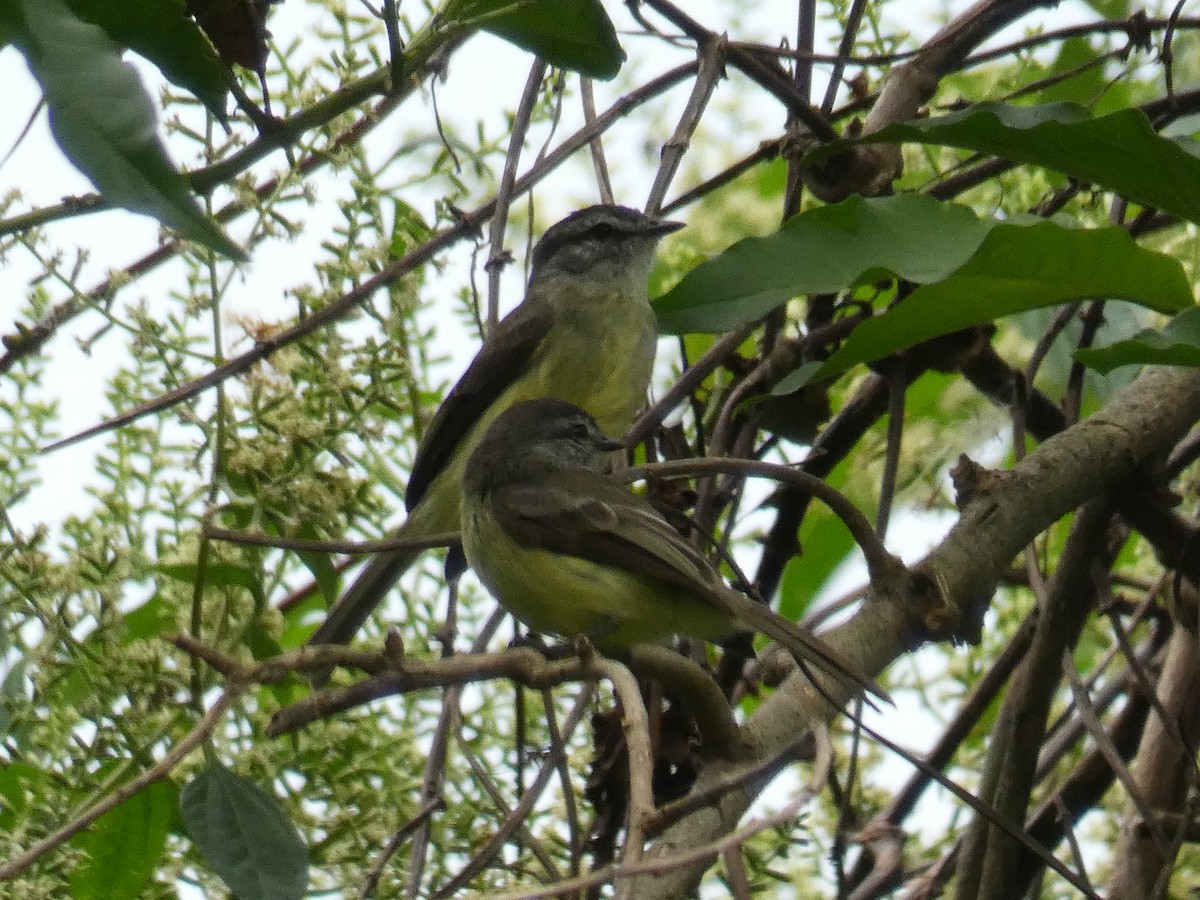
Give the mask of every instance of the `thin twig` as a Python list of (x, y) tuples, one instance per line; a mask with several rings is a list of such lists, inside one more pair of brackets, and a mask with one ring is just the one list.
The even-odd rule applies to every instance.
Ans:
[(866, 5), (866, 0), (854, 0), (846, 17), (846, 22), (821, 106), (821, 111), (827, 118), (831, 113), (846, 65), (850, 61), (853, 48), (857, 40), (858, 32)]
[(868, 520), (845, 496), (820, 478), (796, 468), (754, 460), (719, 458), (668, 461), (627, 469), (623, 476), (632, 479), (649, 476), (665, 478), (727, 474), (768, 478), (811, 495), (824, 503), (846, 526), (864, 554), (869, 576), (874, 583), (880, 583), (907, 571), (903, 563), (885, 549)]
[(689, 144), (724, 70), (724, 38), (714, 37), (705, 40), (698, 45), (698, 69), (688, 101), (673, 134), (663, 146), (657, 171), (645, 207), (646, 214), (657, 215), (663, 203), (668, 189), (677, 172)]
[(1078, 714), (1085, 725), (1097, 748), (1109, 763), (1113, 772), (1125, 789), (1130, 800), (1138, 810), (1155, 840), (1162, 846), (1168, 846), (1169, 842), (1141, 795), (1138, 784), (1114, 747), (1097, 715), (1077, 670), (1069, 648), (1064, 648), (1062, 658), (1062, 670), (1070, 686)]
[[(809, 98), (799, 92), (783, 71), (750, 52), (742, 51), (730, 47), (728, 61), (782, 103), (791, 115), (800, 121), (820, 140), (834, 140), (837, 134), (825, 119), (810, 105)], [(698, 44), (716, 37), (713, 32), (705, 28), (668, 0), (642, 0), (646, 5), (656, 10)]]
[(685, 369), (664, 396), (638, 418), (625, 437), (626, 446), (631, 448), (646, 439), (677, 406), (715, 370), (752, 334), (758, 323), (754, 322), (744, 324), (727, 333), (717, 340), (703, 356), (692, 365)]
[(522, 150), (547, 67), (544, 60), (536, 57), (529, 72), (523, 92), (513, 119), (505, 161), (497, 191), (489, 228), (489, 255), (484, 267), (488, 277), (487, 312), (487, 327), (489, 331), (499, 322), (499, 293), (502, 270), (510, 258), (504, 247), (507, 219)]
[[(621, 863), (623, 867), (636, 864), (641, 858), (644, 850), (646, 825), (654, 810), (652, 782), (653, 766), (648, 716), (637, 681), (626, 666), (614, 660), (596, 657), (593, 662), (595, 669), (609, 681), (621, 706), (622, 713), (620, 721), (625, 741), (628, 772), (628, 798), (626, 828), (626, 841)], [(633, 885), (623, 886), (617, 882), (617, 897), (629, 897), (628, 891)]]
[[(602, 140), (599, 135), (588, 144), (601, 203), (610, 204), (616, 203)], [(581, 77), (580, 82), (581, 103), (585, 122), (591, 123), (596, 117), (596, 111), (594, 93), (594, 83), (591, 78)]]
[(444, 809), (445, 803), (442, 797), (428, 799), (409, 820), (401, 828), (396, 831), (368, 869), (359, 893), (360, 900), (366, 900), (374, 894), (385, 865), (409, 836), (435, 813)]
[(403, 549), (425, 550), (450, 546), (458, 542), (459, 536), (457, 532), (445, 532), (418, 538), (389, 538), (361, 541), (343, 541), (327, 539), (294, 538), (257, 532), (249, 532), (206, 525), (202, 532), (202, 537), (241, 546), (258, 546), (300, 552), (336, 553), (354, 555), (371, 554)]
[[(454, 719), (458, 716), (462, 690), (460, 685), (453, 685), (445, 693), (424, 771), (420, 796), (429, 801), (440, 795), (446, 774), (445, 760)], [(415, 898), (421, 895), (421, 885), (428, 847), (430, 842), (431, 822), (425, 819), (420, 825), (413, 838), (413, 847), (408, 869), (405, 893), (408, 898)], [(489, 618), (471, 646), (473, 655), (482, 651), (501, 624), (506, 613), (498, 607)], [(273, 727), (283, 710), (271, 719)], [(448, 657), (452, 660), (461, 660), (461, 657)]]
[(879, 493), (879, 500), (875, 528), (880, 541), (885, 540), (895, 495), (904, 431), (904, 422), (907, 381), (904, 375), (904, 360), (902, 356), (897, 362), (895, 369), (889, 377), (887, 445)]

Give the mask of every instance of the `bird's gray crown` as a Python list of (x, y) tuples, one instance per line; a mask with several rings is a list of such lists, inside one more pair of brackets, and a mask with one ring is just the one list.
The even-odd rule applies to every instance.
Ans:
[(585, 208), (569, 215), (548, 229), (532, 252), (532, 268), (535, 275), (543, 266), (552, 265), (573, 272), (582, 271), (600, 259), (618, 260), (649, 253), (663, 236), (684, 226), (680, 223), (661, 220), (625, 206), (600, 204)]
[(522, 477), (529, 472), (543, 472), (574, 468), (599, 469), (609, 453), (622, 446), (621, 442), (607, 437), (588, 413), (571, 403), (550, 398), (518, 402), (505, 411), (489, 426), (472, 456), (466, 476), (467, 486), (500, 482)]

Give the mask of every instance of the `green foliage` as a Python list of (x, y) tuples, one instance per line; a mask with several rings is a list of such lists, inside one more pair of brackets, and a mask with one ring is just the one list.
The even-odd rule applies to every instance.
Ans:
[[(1119, 228), (1084, 230), (1035, 219), (1011, 223), (977, 219), (965, 208), (912, 193), (889, 198), (855, 199), (802, 212), (769, 238), (747, 238), (693, 271), (654, 304), (662, 328), (669, 332), (722, 331), (759, 318), (780, 303), (800, 294), (839, 292), (883, 279), (898, 278), (923, 286), (887, 317), (864, 325), (835, 361), (830, 361), (816, 377), (837, 374), (854, 363), (870, 360), (935, 336), (1030, 309), (1093, 296), (1128, 299), (1159, 311), (1177, 311), (1191, 304), (1191, 289), (1177, 260), (1143, 249)], [(786, 393), (800, 385), (790, 382), (779, 389)]]
[[(1093, 118), (1085, 108), (1067, 102), (1031, 107), (982, 102), (955, 113), (891, 125), (860, 141), (866, 143), (913, 141), (974, 151), (1046, 168), (1121, 194), (1134, 202), (1166, 211), (1192, 222), (1200, 222), (1200, 145), (1188, 137), (1164, 137), (1154, 130), (1142, 110), (1126, 109)], [(847, 145), (834, 142), (810, 154), (813, 162), (828, 158)]]
[(460, 0), (451, 4), (451, 18), (476, 25), (544, 59), (550, 64), (591, 77), (607, 80), (615, 77), (625, 59), (614, 27), (599, 0), (540, 0), (516, 5), (508, 0)]
[(129, 48), (155, 65), (170, 82), (192, 92), (218, 120), (225, 121), (225, 104), (228, 91), (223, 70), (215, 51), (194, 20), (188, 16), (184, 0), (67, 0), (71, 9), (80, 19), (100, 26), (117, 45)]
[(1145, 329), (1132, 338), (1101, 347), (1077, 350), (1074, 355), (1076, 359), (1093, 369), (1105, 374), (1121, 366), (1155, 364), (1163, 365), (1200, 366), (1200, 309), (1192, 308), (1179, 313), (1158, 330)]
[(179, 791), (169, 782), (157, 782), (134, 795), (98, 820), (92, 828), (75, 839), (72, 843), (86, 855), (88, 861), (72, 871), (70, 879), (71, 896), (80, 900), (118, 900), (143, 897), (145, 887), (160, 864), (169, 831), (178, 818)]
[(944, 280), (917, 288), (903, 303), (865, 324), (811, 376), (818, 379), (841, 373), (857, 363), (872, 361), (930, 339), (1021, 312), (1096, 297), (1128, 300), (1160, 312), (1181, 310), (1192, 304), (1192, 293), (1185, 274), (1175, 259), (1143, 249), (1121, 228), (1075, 229), (1045, 222), (996, 225), (967, 263)]
[[(222, 128), (228, 78), (256, 97), (257, 81), (225, 70), (178, 0), (0, 0), (0, 34), (27, 58), (64, 150), (110, 202), (148, 212), (201, 245), (130, 240), (113, 250), (110, 213), (72, 220), (77, 209), (26, 184), (0, 197), (0, 269), (10, 314), (0, 333), (0, 867), (156, 765), (192, 733), (231, 678), (165, 640), (186, 633), (242, 666), (300, 648), (352, 563), (333, 550), (293, 551), (214, 540), (211, 527), (303, 540), (382, 538), (402, 516), (404, 488), (417, 444), (446, 389), (475, 349), (486, 300), (487, 238), (444, 243), (426, 264), (380, 285), (349, 314), (281, 347), (276, 339), (441, 237), (496, 198), (520, 98), (489, 83), (541, 56), (555, 68), (535, 97), (504, 244), (521, 264), (530, 231), (597, 195), (586, 146), (549, 177), (542, 163), (579, 126), (579, 74), (615, 82), (595, 86), (599, 111), (618, 103), (604, 141), (618, 202), (637, 205), (693, 84), (638, 107), (628, 97), (694, 50), (644, 2), (638, 11), (671, 40), (647, 31), (623, 4), (592, 1), (399, 3), (397, 58), (375, 5), (286, 4), (274, 13), (266, 84), (276, 122), (250, 117), (243, 100)], [(690, 225), (664, 245), (652, 282), (669, 352), (695, 364), (728, 328), (770, 317), (703, 378), (659, 442), (635, 459), (727, 453), (831, 470), (824, 478), (870, 519), (891, 503), (890, 548), (920, 545), (897, 524), (955, 515), (949, 471), (963, 452), (987, 466), (1011, 466), (1014, 433), (1031, 452), (1041, 439), (959, 368), (951, 332), (973, 328), (999, 365), (1023, 375), (1037, 345), (1071, 303), (1094, 313), (1094, 349), (1077, 317), (1059, 333), (1029, 384), (1060, 414), (1077, 398), (1085, 415), (1142, 364), (1199, 365), (1200, 322), (1192, 305), (1200, 202), (1195, 118), (1163, 119), (1196, 107), (1194, 22), (1174, 33), (1176, 103), (1156, 105), (1153, 125), (1133, 104), (1163, 99), (1162, 65), (1107, 29), (1029, 44), (947, 73), (920, 117), (865, 139), (906, 144), (894, 195), (822, 205), (798, 185), (800, 164), (863, 145), (850, 137), (898, 52), (919, 45), (901, 3), (870, 4), (829, 122), (846, 137), (806, 157), (780, 129), (783, 108), (731, 61), (691, 136), (663, 214)], [(622, 777), (620, 757), (596, 759), (588, 720), (557, 741), (580, 687), (520, 692), (502, 680), (470, 684), (451, 706), (442, 688), (376, 699), (271, 740), (264, 729), (279, 709), (311, 698), (306, 678), (295, 671), (246, 689), (191, 755), (4, 885), (15, 897), (175, 896), (184, 881), (209, 896), (352, 895), (379, 863), (379, 896), (434, 894), (495, 836), (543, 766), (555, 775), (495, 859), (457, 892), (491, 893), (567, 877), (580, 860), (595, 807), (581, 799), (587, 779)], [(743, 842), (746, 878), (762, 895), (788, 882), (803, 896), (834, 896), (829, 854), (895, 797), (895, 764), (876, 746), (860, 750), (855, 784), (840, 781), (854, 738), (838, 724), (830, 730), (840, 797)], [(887, 687), (905, 704), (901, 744), (930, 745), (1039, 601), (1023, 583), (997, 591), (978, 647), (931, 647), (892, 664)], [(492, 616), (493, 602), (468, 579), (451, 610), (437, 553), (401, 582), (363, 642), (378, 649), (383, 622), (397, 628), (408, 660), (463, 653)], [(775, 607), (794, 620), (818, 610), (856, 550), (847, 528), (811, 498), (781, 567)], [(247, 352), (270, 348), (219, 385), (92, 441), (75, 463), (70, 506), (46, 504), (62, 471), (38, 449), (80, 426), (64, 418), (73, 391), (100, 385), (86, 424), (163, 396)], [(781, 494), (720, 481), (703, 524), (754, 580)], [(777, 34), (750, 3), (728, 3), (702, 23), (792, 74), (792, 35)], [(1164, 571), (1145, 542), (1132, 536), (1116, 557), (1117, 588), (1166, 611), (1150, 587)], [(978, 788), (1000, 702), (991, 701), (958, 746), (947, 774)], [(935, 862), (955, 844), (966, 814), (943, 798), (951, 823), (912, 829), (903, 870)], [(1102, 666), (1115, 640), (1107, 622), (1097, 622), (1072, 650), (1079, 669)], [(252, 269), (231, 264), (239, 250), (198, 206), (189, 185), (200, 185), (255, 257)], [(1070, 522), (1040, 534), (1029, 553), (1046, 575), (1054, 573)], [(917, 347), (936, 363), (897, 396), (894, 355)], [(168, 79), (160, 104), (121, 58), (128, 46)], [(1035, 797), (1049, 796), (1085, 751), (1082, 740), (1055, 765)], [(1025, 164), (951, 191), (996, 157)], [(660, 398), (686, 367), (669, 357), (652, 392)], [(754, 684), (736, 714), (762, 710), (771, 689)], [(519, 264), (504, 275), (502, 310), (520, 296)], [(674, 765), (695, 761), (694, 740), (667, 744)], [(1121, 799), (1110, 795), (1089, 807), (1116, 822)], [(1174, 888), (1195, 876), (1195, 858), (1184, 853)], [(844, 28), (849, 4), (835, 2), (829, 23)], [(1104, 856), (1116, 838), (1106, 833), (1085, 855)], [(895, 496), (881, 499), (883, 475), (894, 469)], [(511, 43), (465, 38), (482, 29)], [(1067, 895), (1051, 876), (1043, 895)], [(1120, 16), (1121, 1), (1091, 4)], [(1061, 692), (1053, 715), (1071, 715)], [(486, 51), (490, 69), (467, 68)]]
[(156, 132), (154, 105), (133, 69), (120, 59), (120, 49), (101, 29), (78, 18), (62, 0), (27, 0), (18, 15), (9, 20), (13, 39), (43, 89), (54, 133), (62, 150), (111, 202), (133, 211), (148, 213), (186, 236), (238, 261), (247, 257), (197, 205), (184, 178), (176, 170)]
[(301, 837), (276, 798), (255, 784), (214, 763), (197, 775), (178, 795), (184, 826), (207, 861), (236, 895), (247, 900), (293, 900), (304, 896), (307, 883), (308, 852)]
[(661, 329), (671, 334), (698, 331), (719, 332), (756, 319), (783, 302), (801, 294), (837, 292), (884, 278), (899, 277), (921, 283), (941, 280), (965, 263), (983, 240), (993, 223), (978, 220), (967, 208), (908, 194), (887, 198), (852, 198), (838, 204), (814, 207), (795, 216), (770, 237), (746, 238), (688, 273), (674, 288), (654, 301)]

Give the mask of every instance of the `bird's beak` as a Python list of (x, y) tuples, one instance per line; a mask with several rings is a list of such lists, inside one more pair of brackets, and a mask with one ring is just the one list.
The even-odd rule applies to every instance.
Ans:
[(649, 226), (648, 233), (658, 236), (663, 236), (677, 231), (685, 227), (685, 223), (668, 220), (657, 220)]
[(602, 443), (600, 441), (600, 447), (607, 451), (614, 451), (624, 449), (625, 445), (624, 441), (605, 437)]

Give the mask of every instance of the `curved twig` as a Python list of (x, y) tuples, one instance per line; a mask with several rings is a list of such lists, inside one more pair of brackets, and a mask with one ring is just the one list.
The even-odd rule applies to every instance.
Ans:
[(650, 464), (628, 469), (622, 474), (630, 480), (650, 476), (661, 478), (730, 474), (767, 478), (805, 492), (820, 500), (844, 523), (863, 553), (872, 583), (882, 583), (906, 573), (907, 569), (901, 560), (889, 552), (879, 539), (869, 521), (848, 498), (820, 478), (798, 469), (783, 465), (754, 460), (722, 458), (707, 458), (696, 460), (681, 460)]

